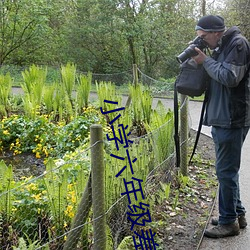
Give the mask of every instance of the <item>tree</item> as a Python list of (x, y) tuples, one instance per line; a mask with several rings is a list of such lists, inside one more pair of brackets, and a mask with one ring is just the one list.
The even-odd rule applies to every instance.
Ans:
[[(40, 6), (38, 1), (20, 0), (10, 0), (6, 1), (0, 1), (0, 34), (1, 32), (0, 41), (1, 45), (0, 52), (0, 66), (9, 58), (28, 42), (37, 38), (39, 33), (43, 32), (43, 22), (45, 15), (46, 10)], [(29, 53), (32, 52), (42, 45), (40, 42), (36, 44), (36, 46), (25, 52)]]
[[(181, 50), (194, 36), (194, 32), (187, 33), (188, 28), (193, 31), (194, 24), (193, 11), (193, 1), (189, 1), (184, 3), (180, 0), (95, 0), (78, 0), (76, 7), (76, 15), (72, 19), (68, 28), (68, 37), (65, 49), (70, 60), (74, 60), (81, 69), (95, 71), (101, 73), (106, 73), (126, 70), (136, 64), (147, 74), (151, 76), (158, 76), (166, 73), (171, 76), (175, 75), (178, 68), (178, 63), (175, 67), (175, 71), (173, 71), (173, 63), (177, 62), (175, 58), (177, 50)], [(179, 8), (180, 6), (182, 11), (184, 7), (189, 8), (184, 10), (184, 14), (191, 13), (184, 17)], [(192, 24), (188, 26), (187, 18)], [(169, 65), (170, 69), (166, 70)], [(184, 39), (187, 35), (188, 39)]]
[(223, 5), (224, 7), (222, 11), (221, 12), (222, 14), (225, 19), (226, 24), (228, 27), (233, 26), (239, 26), (243, 34), (249, 39), (250, 39), (250, 2), (247, 0), (225, 0)]
[(102, 73), (106, 73), (119, 71), (127, 69), (127, 65), (126, 65), (128, 54), (127, 49), (124, 45), (124, 41), (120, 27), (119, 20), (115, 19), (116, 6), (115, 1), (107, 0), (78, 0), (77, 2), (75, 15), (68, 24), (67, 31), (69, 32), (66, 34), (67, 38), (64, 48), (68, 59), (75, 62), (81, 70)]
[[(7, 63), (12, 63), (20, 65), (27, 64), (65, 64), (69, 62), (76, 64), (78, 69), (85, 72), (90, 71), (96, 73), (109, 73), (122, 72), (132, 68), (132, 64), (137, 64), (142, 71), (154, 78), (162, 77), (167, 78), (175, 76), (180, 68), (175, 57), (188, 46), (188, 42), (194, 39), (195, 35), (194, 26), (199, 16), (212, 13), (215, 9), (210, 7), (215, 4), (215, 0), (189, 0), (185, 1), (179, 0), (31, 0), (6, 0), (0, 2), (0, 30), (1, 34), (0, 41), (1, 45), (0, 52), (0, 64)], [(236, 0), (242, 2), (244, 0)]]

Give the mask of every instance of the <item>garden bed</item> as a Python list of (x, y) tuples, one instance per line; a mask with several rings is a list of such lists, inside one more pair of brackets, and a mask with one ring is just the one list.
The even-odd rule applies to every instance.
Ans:
[[(173, 170), (171, 185), (171, 191), (168, 198), (163, 196), (160, 203), (158, 198), (151, 209), (152, 223), (150, 224), (153, 231), (157, 233), (156, 241), (159, 245), (158, 249), (179, 250), (183, 249), (190, 250), (198, 249), (211, 209), (212, 209), (217, 189), (217, 183), (213, 164), (214, 158), (214, 151), (212, 139), (204, 135), (201, 135), (197, 150), (197, 154), (194, 158), (194, 163), (189, 166), (188, 179), (178, 179), (176, 169)], [(14, 170), (16, 177), (27, 176), (32, 173), (35, 176), (43, 173), (45, 168), (42, 159), (37, 159), (34, 154), (29, 154), (25, 153), (15, 156), (10, 156), (5, 158), (6, 163), (10, 163), (14, 166)], [(191, 137), (194, 138), (194, 132), (191, 130)], [(132, 248), (132, 238), (130, 241)], [(156, 198), (152, 195), (152, 199)], [(121, 250), (124, 248), (118, 248)]]
[[(95, 124), (102, 124), (104, 132), (107, 136), (105, 142), (105, 206), (107, 210), (108, 249), (133, 249), (132, 231), (127, 216), (128, 200), (120, 199), (124, 191), (122, 179), (131, 180), (135, 171), (137, 180), (144, 181), (145, 201), (142, 194), (139, 200), (134, 196), (131, 203), (138, 206), (139, 202), (147, 202), (151, 214), (150, 227), (156, 235), (155, 240), (160, 246), (156, 249), (187, 249), (187, 245), (193, 250), (199, 241), (216, 193), (216, 181), (213, 165), (207, 155), (213, 151), (211, 139), (201, 135), (198, 153), (189, 169), (188, 176), (182, 176), (174, 165), (173, 114), (162, 102), (158, 101), (156, 107), (152, 110), (153, 97), (149, 90), (140, 85), (135, 86), (129, 85), (131, 104), (126, 110), (120, 109), (122, 98), (116, 94), (115, 86), (110, 83), (101, 83), (96, 85), (98, 97), (93, 106), (89, 104), (91, 74), (75, 76), (76, 69), (73, 64), (62, 69), (62, 82), (49, 86), (45, 84), (45, 71), (34, 66), (24, 73), (23, 97), (13, 96), (1, 106), (0, 150), (7, 165), (2, 162), (0, 176), (2, 181), (0, 201), (0, 245), (7, 249), (25, 244), (29, 247), (48, 246), (52, 249), (60, 249), (69, 238), (68, 234), (74, 218), (78, 212), (78, 205), (88, 180), (91, 165), (90, 158), (90, 125)], [(89, 218), (87, 228), (81, 239), (76, 239), (78, 249), (91, 249), (93, 242), (92, 213)], [(114, 138), (118, 139), (113, 130), (118, 130), (120, 125), (124, 126), (124, 137), (131, 135), (128, 147), (121, 142), (119, 146), (113, 142)], [(8, 74), (5, 78), (6, 91), (4, 100), (8, 100), (11, 87), (11, 79)], [(109, 125), (121, 116), (114, 129)], [(34, 84), (33, 77), (34, 72), (40, 84)], [(133, 160), (133, 166), (127, 167), (129, 158)], [(116, 175), (122, 169), (124, 171), (119, 179)], [(144, 225), (140, 223), (135, 228), (141, 232), (139, 225)], [(76, 95), (72, 95), (72, 89), (76, 89)], [(78, 84), (74, 85), (77, 76)], [(129, 126), (131, 131), (125, 131)], [(7, 167), (10, 162), (13, 167)], [(144, 229), (148, 230), (148, 223)], [(115, 113), (119, 110), (121, 114)]]

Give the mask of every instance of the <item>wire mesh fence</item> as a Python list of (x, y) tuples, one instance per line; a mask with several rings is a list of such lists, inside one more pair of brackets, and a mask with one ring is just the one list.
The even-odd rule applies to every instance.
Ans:
[[(149, 244), (157, 244), (153, 239), (154, 233), (150, 228), (150, 211), (156, 199), (161, 199), (160, 195), (156, 195), (162, 184), (171, 182), (175, 166), (175, 157), (173, 136), (174, 132), (173, 116), (171, 112), (159, 114), (166, 120), (145, 129), (150, 132), (139, 137), (133, 136), (133, 130), (138, 129), (131, 123), (132, 135), (126, 147), (122, 147), (118, 151), (114, 141), (104, 135), (96, 140), (96, 143), (102, 145), (101, 151), (94, 152), (96, 146), (95, 142), (86, 149), (73, 153), (79, 156), (73, 159), (69, 157), (61, 160), (48, 159), (45, 164), (38, 166), (43, 173), (26, 177), (16, 177), (15, 172), (11, 166), (1, 160), (0, 173), (0, 211), (0, 249), (109, 249), (127, 249), (125, 247), (142, 249), (146, 238)], [(104, 177), (104, 183), (92, 176), (103, 171)], [(141, 229), (147, 221), (147, 233), (152, 233), (142, 237)], [(135, 219), (138, 214), (136, 208), (144, 212), (146, 219), (139, 218)], [(104, 206), (104, 210), (95, 214), (95, 209)], [(93, 164), (100, 167), (93, 173)], [(155, 81), (145, 75), (141, 78), (148, 79), (152, 82)], [(184, 100), (181, 109), (187, 107)], [(104, 146), (104, 157), (101, 155)], [(141, 80), (147, 85), (147, 80)], [(128, 190), (131, 184), (133, 189)]]
[[(136, 66), (138, 82), (150, 88), (152, 92), (156, 95), (160, 95), (165, 96), (163, 95), (171, 96), (173, 95), (174, 85), (174, 79), (163, 79), (157, 80), (145, 74), (141, 69)], [(92, 73), (92, 84), (95, 84), (97, 82), (112, 82), (118, 86), (123, 85), (127, 86), (130, 83), (134, 83), (135, 79), (134, 73), (133, 69), (126, 71), (108, 74)], [(8, 65), (3, 65), (0, 70), (0, 74), (5, 74), (10, 73), (15, 80), (16, 85), (19, 86), (21, 82), (23, 82), (22, 72), (30, 68), (25, 66), (21, 67)], [(47, 66), (41, 65), (41, 68), (47, 68), (47, 81), (51, 84), (54, 82), (61, 82), (60, 67), (52, 66), (48, 68)], [(78, 75), (82, 74), (86, 75), (89, 73), (76, 70)]]
[(148, 86), (155, 95), (166, 96), (173, 96), (174, 86), (174, 79), (165, 79), (157, 80), (145, 74), (138, 68), (139, 76), (140, 77), (139, 80), (143, 85)]

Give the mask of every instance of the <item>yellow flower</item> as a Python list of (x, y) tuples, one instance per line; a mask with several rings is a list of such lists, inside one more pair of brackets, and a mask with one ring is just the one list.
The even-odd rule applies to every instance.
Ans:
[(72, 203), (76, 203), (76, 196), (74, 194), (71, 198)]
[(29, 191), (33, 191), (37, 190), (37, 185), (33, 183), (30, 183), (30, 184), (26, 186), (26, 189)]
[(39, 152), (36, 152), (36, 158), (39, 158), (37, 159), (41, 158), (41, 156)]
[(13, 212), (17, 211), (17, 208), (13, 207), (12, 209), (12, 213)]
[(32, 179), (32, 176), (29, 177), (23, 176), (19, 178), (26, 181), (28, 181)]
[(16, 155), (21, 154), (23, 152), (21, 151), (20, 151), (16, 149), (16, 151), (15, 149), (13, 154)]
[(35, 196), (35, 194), (31, 196), (37, 201), (40, 201), (41, 199), (41, 193), (37, 194)]
[(43, 150), (42, 150), (46, 157), (48, 157), (48, 155), (49, 155), (46, 147), (43, 147)]
[(10, 134), (8, 130), (4, 130), (3, 133), (5, 135), (9, 135)]
[(72, 205), (68, 205), (65, 212), (64, 211), (65, 215), (66, 215), (70, 217), (71, 218), (75, 217), (74, 216), (73, 207)]

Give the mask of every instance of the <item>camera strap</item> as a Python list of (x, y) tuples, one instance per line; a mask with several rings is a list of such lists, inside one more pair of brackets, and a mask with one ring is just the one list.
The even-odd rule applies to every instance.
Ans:
[(174, 126), (175, 130), (174, 139), (175, 143), (176, 157), (176, 167), (179, 168), (180, 166), (180, 148), (179, 131), (179, 115), (178, 108), (179, 110), (178, 101), (178, 94), (176, 86), (176, 82), (174, 85)]
[[(179, 128), (179, 112), (178, 97), (178, 93), (176, 87), (176, 83), (174, 86), (174, 122), (175, 132), (174, 136), (176, 155), (176, 167), (180, 168), (180, 161), (181, 163), (180, 156), (180, 147)], [(206, 106), (208, 93), (207, 92), (209, 91), (205, 91), (205, 95), (204, 100), (202, 106), (199, 123), (197, 133), (196, 131), (196, 135), (195, 142), (193, 148), (192, 153), (189, 160), (189, 164), (191, 164), (194, 154), (195, 154), (199, 139), (202, 127), (202, 124)]]
[(190, 157), (189, 164), (191, 164), (193, 156), (194, 156), (198, 143), (202, 127), (203, 119), (204, 115), (207, 102), (207, 97), (208, 91), (205, 91), (205, 94), (202, 106), (200, 117), (198, 128), (196, 135), (196, 137), (192, 153)]

